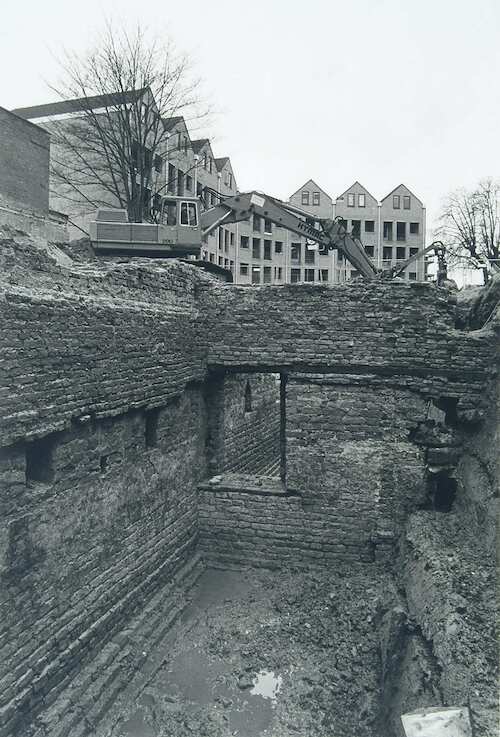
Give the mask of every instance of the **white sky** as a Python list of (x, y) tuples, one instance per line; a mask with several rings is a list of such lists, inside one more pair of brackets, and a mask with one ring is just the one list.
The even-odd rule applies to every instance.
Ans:
[(342, 0), (252, 0), (192, 0), (188, 2), (121, 0), (24, 0), (3, 0), (0, 16), (0, 106), (11, 108), (56, 100), (45, 82), (55, 80), (59, 72), (53, 56), (64, 47), (84, 51), (107, 16), (132, 26), (138, 21), (173, 38), (179, 49), (193, 55), (198, 73), (203, 76), (211, 102), (220, 111), (210, 127), (216, 156), (230, 155), (240, 190), (259, 189), (285, 199), (310, 177), (335, 198), (357, 179), (380, 199), (402, 181), (427, 205), (429, 226), (437, 213), (443, 194), (460, 185), (471, 186), (481, 177), (499, 175), (500, 100), (500, 0)]

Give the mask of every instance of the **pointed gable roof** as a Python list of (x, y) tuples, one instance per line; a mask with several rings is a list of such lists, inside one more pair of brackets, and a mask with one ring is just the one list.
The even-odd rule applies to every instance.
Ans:
[(419, 202), (423, 208), (423, 203), (405, 184), (401, 183), (398, 185), (381, 200), (382, 203), (389, 198), (399, 190), (402, 188), (409, 195)]
[(224, 167), (230, 161), (229, 157), (222, 157), (218, 158), (215, 158), (214, 160), (218, 171), (221, 171)]
[(357, 185), (376, 202), (377, 202), (377, 198), (373, 196), (369, 190), (368, 190), (357, 180), (352, 184), (341, 194), (336, 198), (338, 200), (342, 198), (347, 194), (348, 194), (353, 187)]
[(199, 153), (208, 142), (209, 144), (209, 139), (207, 138), (203, 138), (205, 139), (198, 139), (194, 140), (191, 142), (194, 153)]
[(331, 196), (323, 189), (322, 189), (314, 180), (310, 179), (307, 181), (293, 193), (291, 194), (289, 199), (291, 200), (294, 196), (298, 194), (303, 190), (307, 188), (322, 192), (326, 197), (332, 200)]

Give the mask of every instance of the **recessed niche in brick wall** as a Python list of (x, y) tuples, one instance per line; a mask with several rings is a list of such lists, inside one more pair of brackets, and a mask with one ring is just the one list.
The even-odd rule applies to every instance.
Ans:
[(52, 434), (26, 443), (26, 482), (51, 483), (54, 477), (53, 458), (53, 451), (55, 443), (55, 436)]

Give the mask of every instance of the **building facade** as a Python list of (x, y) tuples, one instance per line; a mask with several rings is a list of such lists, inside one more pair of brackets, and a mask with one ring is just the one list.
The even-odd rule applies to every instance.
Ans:
[[(245, 221), (220, 227), (203, 240), (200, 257), (232, 272), (234, 282), (249, 285), (307, 282), (312, 283), (341, 283), (358, 275), (356, 271), (337, 250), (324, 255), (319, 253), (317, 245), (256, 215)], [(389, 268), (422, 251), (425, 246), (425, 209), (421, 201), (402, 183), (379, 202), (372, 194), (357, 181), (335, 200), (313, 180), (309, 179), (289, 197), (288, 202), (314, 224), (321, 219), (342, 218), (347, 229), (360, 239), (366, 252), (378, 268)], [(146, 215), (164, 212), (169, 196), (197, 196), (205, 209), (213, 207), (221, 197), (235, 195), (238, 191), (234, 170), (229, 157), (215, 157), (209, 138), (192, 140), (184, 117), (162, 118), (164, 134), (154, 154), (147, 156), (147, 142), (137, 147), (141, 165), (148, 161), (146, 175), (142, 173), (140, 199)], [(98, 184), (89, 185), (88, 197), (78, 205), (66, 202), (66, 208), (55, 183), (51, 182), (51, 208), (68, 212), (75, 226), (85, 230), (95, 214), (96, 204), (117, 207), (121, 205), (107, 192), (100, 192)], [(88, 100), (67, 101), (16, 110), (17, 114), (51, 131), (85, 112), (80, 103), (88, 107)], [(157, 114), (151, 92), (147, 89), (124, 93), (120, 99), (110, 101), (114, 106), (136, 104), (139, 96), (142, 104), (153, 115)], [(409, 280), (424, 280), (425, 274), (423, 258), (419, 258), (400, 275)], [(109, 105), (109, 97), (91, 98), (93, 108), (98, 114), (104, 105)], [(70, 235), (82, 235), (77, 230)]]

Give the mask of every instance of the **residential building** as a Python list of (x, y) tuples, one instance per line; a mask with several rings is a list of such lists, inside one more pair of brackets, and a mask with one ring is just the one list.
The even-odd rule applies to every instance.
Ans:
[[(426, 213), (422, 202), (403, 184), (402, 183), (382, 199), (380, 206), (379, 236), (381, 247), (381, 254), (379, 248), (379, 263), (384, 269), (406, 260), (425, 248)], [(425, 266), (423, 258), (417, 258), (400, 276), (408, 280), (420, 281), (425, 279)]]
[[(347, 230), (360, 239), (368, 256), (373, 259), (376, 265), (380, 265), (378, 257), (379, 251), (379, 205), (377, 199), (362, 185), (356, 181), (335, 200), (335, 216), (342, 219)], [(356, 275), (354, 267), (336, 251), (334, 262), (335, 266), (335, 282), (344, 282)]]

